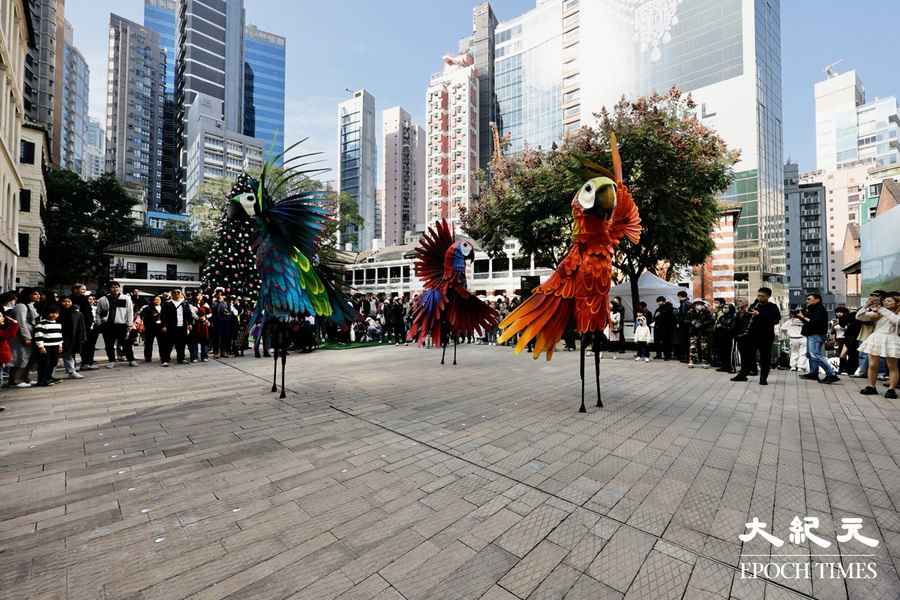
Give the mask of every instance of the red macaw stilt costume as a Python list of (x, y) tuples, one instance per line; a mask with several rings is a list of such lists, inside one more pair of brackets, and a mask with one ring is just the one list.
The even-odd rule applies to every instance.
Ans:
[[(588, 168), (599, 175), (584, 183), (571, 202), (574, 224), (573, 242), (567, 254), (547, 281), (534, 290), (533, 294), (498, 325), (503, 331), (497, 343), (501, 343), (520, 333), (515, 352), (520, 352), (531, 340), (536, 341), (531, 355), (536, 359), (545, 351), (548, 362), (570, 319), (574, 315), (577, 331), (582, 335), (580, 371), (582, 387), (581, 412), (586, 412), (584, 401), (584, 364), (587, 339), (602, 333), (609, 319), (609, 297), (614, 249), (624, 237), (637, 244), (641, 231), (639, 214), (633, 199), (624, 183), (615, 134), (611, 134), (613, 172), (591, 163)], [(603, 407), (599, 385), (599, 357), (595, 343), (595, 375), (597, 382), (597, 407)]]
[(457, 337), (462, 336), (472, 336), (496, 325), (498, 316), (495, 310), (469, 291), (466, 284), (466, 260), (474, 261), (474, 247), (466, 240), (455, 241), (453, 233), (446, 220), (442, 219), (429, 229), (422, 237), (416, 250), (415, 272), (417, 277), (422, 280), (425, 288), (413, 309), (412, 324), (406, 338), (423, 346), (429, 334), (434, 344), (441, 344), (443, 348), (441, 363), (443, 365), (449, 338), (453, 337), (454, 347), (453, 365), (457, 365), (456, 356)]

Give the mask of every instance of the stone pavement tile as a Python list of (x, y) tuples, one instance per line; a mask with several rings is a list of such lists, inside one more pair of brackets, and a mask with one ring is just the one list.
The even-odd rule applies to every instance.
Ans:
[(652, 550), (638, 572), (633, 584), (629, 588), (625, 598), (629, 600), (680, 600), (691, 576), (691, 566), (666, 554)]
[(688, 564), (694, 565), (697, 559), (697, 555), (675, 544), (659, 539), (654, 546), (654, 550), (661, 552)]
[(563, 511), (543, 504), (503, 534), (497, 541), (497, 545), (517, 556), (523, 557), (559, 524), (568, 514)]
[(436, 512), (417, 522), (413, 528), (418, 533), (424, 537), (430, 537), (456, 522), (463, 517), (470, 514), (475, 516), (475, 506), (464, 500), (460, 499), (443, 507)]
[(548, 575), (532, 593), (527, 600), (561, 600), (569, 590), (582, 575), (581, 571), (575, 569), (565, 564), (560, 564)]
[(522, 520), (521, 516), (504, 508), (495, 513), (483, 522), (474, 527), (469, 531), (459, 538), (463, 543), (477, 551), (486, 546)]
[(700, 590), (707, 591), (722, 597), (728, 597), (732, 586), (732, 581), (736, 574), (735, 570), (729, 566), (701, 557), (697, 559), (693, 571), (690, 576), (689, 587), (695, 590)]
[(390, 586), (383, 578), (376, 574), (371, 576), (338, 596), (336, 600), (371, 600)]
[(339, 595), (353, 587), (354, 583), (349, 579), (340, 571), (334, 571), (318, 580), (304, 589), (296, 593), (289, 596), (286, 600), (332, 600)]
[(566, 549), (571, 550), (586, 535), (591, 532), (600, 518), (596, 513), (583, 509), (579, 508), (571, 512), (567, 518), (555, 529), (551, 533), (548, 537), (549, 540)]
[(398, 558), (396, 560), (380, 570), (379, 575), (388, 581), (399, 581), (411, 571), (417, 568), (423, 563), (441, 551), (441, 549), (430, 541), (425, 541), (420, 544)]
[(432, 600), (431, 590), (460, 567), (468, 560), (476, 555), (475, 551), (459, 542), (455, 542), (420, 565), (397, 581), (387, 580), (408, 600)]
[(428, 600), (477, 600), (517, 563), (517, 557), (494, 544), (490, 544), (473, 556), (441, 583), (430, 591)]
[(623, 593), (627, 591), (631, 583), (656, 541), (654, 537), (628, 526), (621, 526), (590, 565), (587, 573), (595, 579)]
[(527, 597), (562, 560), (567, 555), (567, 550), (549, 541), (545, 540), (540, 543), (520, 561), (499, 581), (500, 585), (522, 598)]
[[(367, 549), (358, 557), (342, 567), (343, 572), (356, 584), (377, 572), (424, 541), (423, 537), (410, 529), (406, 529), (397, 534), (393, 534), (378, 545)], [(358, 544), (349, 547), (359, 548)]]
[(520, 600), (519, 598), (498, 585), (495, 585), (488, 590), (481, 598), (481, 600)]
[(579, 578), (565, 595), (563, 600), (622, 600), (623, 594), (609, 587), (585, 574)]

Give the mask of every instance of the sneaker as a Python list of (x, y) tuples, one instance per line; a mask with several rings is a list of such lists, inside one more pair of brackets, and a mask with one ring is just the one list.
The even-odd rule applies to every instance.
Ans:
[(763, 386), (767, 385), (767, 381), (765, 380), (760, 380), (759, 383), (759, 385), (763, 385)]
[(23, 389), (32, 387), (32, 384), (28, 382), (21, 382), (17, 384), (14, 387)]
[(860, 389), (860, 394), (865, 395), (876, 395), (879, 393), (878, 392), (874, 386), (866, 386), (866, 387), (861, 390)]
[(37, 387), (48, 387), (50, 384), (46, 382), (39, 382), (34, 385)]
[(135, 361), (133, 360), (128, 362), (128, 366), (133, 367), (137, 367), (138, 365), (139, 364)]
[(83, 365), (80, 370), (96, 370), (100, 367), (97, 365), (92, 363), (92, 364), (87, 365)]
[(643, 359), (645, 363), (651, 362), (649, 361), (651, 360), (647, 357), (646, 357)]
[(884, 397), (890, 399), (897, 399), (897, 394), (894, 388), (890, 388), (885, 392)]
[(112, 369), (115, 368), (116, 364), (117, 363), (111, 362), (106, 365), (107, 370), (108, 369)]
[(837, 382), (841, 381), (840, 380), (840, 378), (836, 375), (832, 374), (825, 377), (821, 382), (821, 383), (825, 384), (829, 384)]
[(169, 367), (169, 363), (167, 362), (162, 362), (161, 365), (161, 367)]
[(809, 380), (814, 381), (818, 381), (818, 374), (806, 373), (804, 374), (799, 376), (799, 379)]
[(208, 359), (204, 358), (205, 359), (201, 359), (201, 362), (205, 363), (208, 362)]
[(638, 356), (637, 358), (636, 356), (634, 360), (636, 361), (640, 361), (641, 359), (642, 358)]
[(79, 373), (75, 372), (73, 372), (68, 374), (68, 378), (71, 379), (81, 379), (85, 377)]
[(748, 381), (748, 380), (747, 376), (739, 374), (734, 377), (733, 376), (730, 380), (734, 382), (744, 382)]

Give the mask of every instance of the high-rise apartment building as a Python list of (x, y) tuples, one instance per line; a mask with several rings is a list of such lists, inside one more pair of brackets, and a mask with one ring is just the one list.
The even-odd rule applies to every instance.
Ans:
[(244, 60), (243, 54), (244, 14), (243, 0), (178, 0), (176, 19), (176, 59), (175, 82), (176, 125), (179, 129), (176, 138), (179, 144), (178, 153), (184, 159), (185, 145), (191, 134), (185, 130), (188, 112), (197, 94), (201, 93), (222, 102), (223, 120), (227, 130), (239, 133), (243, 132)]
[(478, 154), (479, 168), (486, 171), (491, 157), (492, 147), (492, 126), (502, 126), (502, 121), (495, 84), (496, 79), (495, 68), (496, 31), (498, 22), (489, 2), (485, 2), (473, 8), (473, 34), (459, 42), (459, 53), (472, 55), (478, 79)]
[[(493, 86), (500, 108), (496, 119), (501, 135), (509, 135), (512, 151), (541, 147), (545, 149), (582, 125), (595, 125), (594, 114), (613, 107), (623, 96), (631, 99), (676, 86), (689, 93), (698, 104), (697, 115), (703, 124), (718, 132), (730, 147), (742, 151), (733, 185), (723, 196), (724, 204), (740, 208), (735, 243), (735, 296), (747, 298), (762, 284), (773, 288), (783, 298), (785, 275), (780, 32), (780, 0), (681, 0), (677, 2), (637, 2), (633, 0), (539, 0), (533, 10), (495, 26)], [(489, 145), (481, 139), (480, 165), (490, 159)]]
[(160, 175), (160, 207), (170, 213), (176, 213), (184, 210), (178, 186), (179, 167), (178, 154), (175, 93), (177, 0), (144, 0), (144, 27), (158, 33), (160, 45), (166, 55), (163, 108), (161, 113), (163, 134), (162, 139), (162, 167)]
[(0, 70), (0, 88), (5, 92), (4, 113), (4, 125), (0, 130), (0, 142), (6, 149), (0, 156), (0, 190), (5, 190), (0, 196), (0, 285), (6, 290), (17, 289), (17, 264), (22, 251), (19, 235), (20, 192), (24, 184), (21, 165), (29, 157), (23, 154), (27, 149), (20, 146), (22, 127), (26, 114), (21, 94), (14, 91), (22, 90), (25, 83), (25, 71), (26, 55), (30, 55), (36, 44), (35, 30), (31, 19), (32, 15), (27, 0), (11, 0), (2, 3), (4, 17), (0, 22), (0, 53), (3, 57), (4, 68)]
[(143, 193), (145, 209), (158, 210), (161, 203), (160, 179), (162, 160), (162, 114), (164, 102), (165, 53), (160, 46), (158, 33), (112, 13), (110, 17), (107, 86), (106, 157), (106, 171), (114, 173), (123, 184)]
[(202, 185), (211, 179), (226, 179), (235, 180), (247, 168), (254, 170), (261, 170), (263, 163), (263, 145), (261, 141), (228, 129), (222, 116), (223, 108), (221, 100), (202, 94), (197, 94), (188, 113), (187, 131), (191, 134), (187, 146), (186, 198), (188, 205), (202, 194)]
[(360, 228), (353, 227), (350, 231), (341, 232), (342, 243), (346, 244), (348, 239), (356, 239), (350, 242), (354, 250), (371, 250), (379, 226), (377, 218), (376, 196), (377, 152), (375, 136), (375, 98), (364, 88), (353, 93), (352, 97), (338, 104), (338, 131), (339, 173), (337, 190), (339, 195), (346, 192), (356, 201), (363, 223)]
[(26, 116), (28, 120), (46, 127), (51, 141), (51, 162), (56, 165), (60, 164), (60, 142), (62, 102), (62, 85), (64, 53), (63, 48), (65, 37), (65, 0), (29, 0), (31, 15), (35, 36), (35, 46), (29, 50), (25, 65), (25, 79), (23, 89)]
[[(527, 148), (545, 150), (562, 140), (563, 126), (561, 110), (561, 87), (568, 79), (563, 78), (563, 37), (562, 0), (544, 0), (533, 9), (516, 18), (500, 23), (496, 28), (495, 42), (494, 89), (497, 101), (500, 130), (508, 140), (505, 152), (516, 154)], [(491, 150), (489, 142), (485, 151), (489, 158)], [(486, 147), (482, 140), (480, 148)]]
[(74, 45), (74, 34), (70, 23), (65, 21), (65, 30), (63, 71), (61, 95), (60, 160), (60, 166), (80, 174), (83, 169), (83, 162), (85, 151), (85, 138), (87, 130), (89, 105), (89, 67), (81, 53)]
[(900, 119), (896, 97), (877, 98), (867, 103), (864, 84), (853, 70), (838, 74), (829, 66), (826, 79), (815, 84), (816, 129), (816, 170), (827, 171), (862, 161), (871, 163), (875, 167), (886, 167), (900, 163)]
[[(247, 25), (244, 34), (244, 105), (243, 128), (244, 134), (262, 140), (265, 144), (267, 160), (280, 156), (284, 149), (285, 70), (286, 66), (286, 39), (275, 34), (263, 31), (252, 25)], [(277, 164), (282, 164), (283, 159), (279, 158)]]
[(105, 171), (105, 133), (101, 123), (89, 118), (85, 136), (85, 150), (84, 157), (82, 161), (82, 170), (81, 174), (83, 179), (93, 179), (101, 176)]
[(799, 304), (803, 302), (807, 293), (815, 292), (829, 297), (829, 256), (827, 240), (826, 197), (826, 187), (821, 183), (801, 183), (798, 164), (789, 162), (784, 167), (785, 211), (787, 274), (787, 281), (791, 304)]
[(426, 94), (426, 224), (444, 217), (458, 227), (460, 223), (460, 209), (467, 208), (472, 197), (477, 191), (477, 173), (479, 166), (479, 79), (472, 55), (467, 53), (461, 55), (444, 57), (442, 71), (432, 76)]
[(384, 181), (382, 187), (384, 195), (381, 219), (381, 236), (386, 246), (403, 244), (407, 233), (416, 231), (417, 225), (425, 224), (425, 130), (414, 122), (407, 111), (399, 106), (383, 110), (382, 118), (383, 144), (382, 148)]

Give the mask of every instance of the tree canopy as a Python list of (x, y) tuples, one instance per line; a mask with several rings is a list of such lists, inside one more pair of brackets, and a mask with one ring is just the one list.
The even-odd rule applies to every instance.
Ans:
[(110, 173), (89, 181), (82, 180), (76, 173), (67, 170), (51, 169), (45, 176), (48, 208), (44, 223), (47, 239), (47, 255), (56, 259), (46, 261), (47, 283), (51, 285), (69, 284), (79, 280), (103, 282), (108, 278), (107, 263), (103, 255), (107, 247), (132, 241), (145, 230), (143, 225), (135, 220), (133, 210), (138, 202)]
[(733, 180), (732, 168), (739, 158), (715, 132), (702, 125), (694, 113), (695, 103), (675, 88), (665, 94), (639, 98), (633, 102), (623, 99), (609, 112), (605, 109), (598, 116), (597, 128), (584, 127), (568, 137), (560, 147), (547, 151), (526, 150), (521, 156), (495, 161), (492, 176), (463, 218), (464, 228), (493, 256), (501, 255), (506, 238), (519, 239), (523, 253), (559, 262), (571, 239), (571, 200), (584, 181), (578, 175), (579, 158), (588, 158), (602, 165), (611, 165), (609, 134), (614, 131), (618, 139), (625, 181), (640, 211), (643, 231), (639, 245), (624, 240), (619, 246), (614, 265), (633, 281), (632, 292), (635, 296), (637, 278), (646, 270), (655, 270), (660, 263), (677, 266), (702, 264), (714, 249), (711, 233), (721, 210), (719, 198)]

